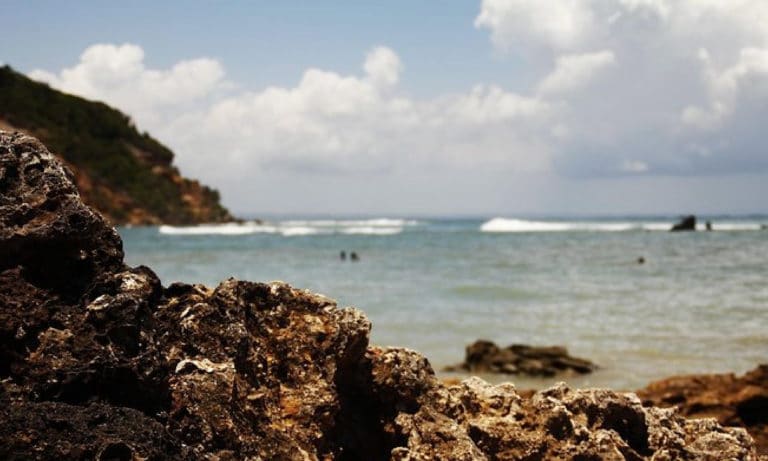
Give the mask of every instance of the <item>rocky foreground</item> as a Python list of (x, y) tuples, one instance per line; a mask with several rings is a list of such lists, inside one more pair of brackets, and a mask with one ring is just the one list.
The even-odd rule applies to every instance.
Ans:
[(689, 375), (672, 377), (654, 382), (637, 392), (644, 404), (665, 407), (677, 407), (680, 413), (690, 418), (715, 418), (721, 425), (745, 427), (755, 440), (759, 454), (768, 455), (768, 365), (761, 365), (740, 377), (733, 374)]
[(573, 390), (560, 385), (523, 400), (511, 384), (492, 385), (475, 378), (448, 387), (439, 382), (425, 357), (409, 350), (368, 346), (370, 323), (358, 309), (338, 308), (332, 300), (279, 283), (267, 284), (228, 280), (214, 288), (184, 283), (163, 287), (154, 273), (146, 267), (129, 268), (124, 264), (121, 239), (100, 215), (84, 205), (66, 171), (40, 143), (28, 136), (0, 134), (0, 421), (0, 459), (79, 459), (158, 460), (162, 459), (341, 460), (536, 460), (541, 459), (608, 460), (758, 460), (753, 440), (743, 429), (725, 428), (712, 419), (687, 420), (673, 409), (645, 408), (637, 396), (605, 390)]

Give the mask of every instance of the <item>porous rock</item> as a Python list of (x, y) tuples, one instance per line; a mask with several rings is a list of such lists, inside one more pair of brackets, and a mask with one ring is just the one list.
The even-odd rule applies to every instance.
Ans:
[(97, 213), (83, 204), (69, 174), (58, 160), (37, 139), (24, 135), (1, 132), (0, 137), (0, 270), (21, 266), (25, 272), (25, 278), (34, 281), (36, 286), (52, 289), (63, 295), (77, 295), (99, 273), (120, 268), (123, 263), (122, 243), (116, 231)]
[(25, 136), (0, 133), (0, 359), (0, 459), (142, 459), (275, 460), (578, 459), (755, 459), (753, 442), (742, 429), (725, 429), (712, 420), (687, 421), (674, 410), (644, 409), (636, 398), (603, 390), (573, 391), (561, 386), (522, 400), (511, 384), (492, 386), (475, 378), (450, 387), (440, 384), (426, 358), (405, 349), (368, 347), (370, 323), (360, 311), (340, 308), (328, 298), (279, 283), (254, 283), (228, 279), (215, 288), (178, 283), (164, 288), (150, 268), (124, 266), (120, 238), (98, 215), (83, 205), (65, 171), (38, 142)]
[(692, 418), (716, 418), (718, 422), (724, 426), (744, 427), (754, 437), (759, 453), (768, 456), (768, 365), (763, 364), (742, 376), (737, 376), (732, 373), (722, 374), (676, 376), (657, 381), (638, 391), (638, 394), (645, 404), (663, 407), (676, 407), (682, 415)]

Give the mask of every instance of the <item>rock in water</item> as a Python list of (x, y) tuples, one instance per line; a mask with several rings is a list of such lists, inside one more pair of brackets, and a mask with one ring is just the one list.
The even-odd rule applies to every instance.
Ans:
[(560, 346), (542, 347), (514, 344), (502, 349), (492, 342), (485, 340), (479, 340), (466, 347), (466, 355), (463, 363), (447, 367), (445, 371), (457, 371), (461, 370), (476, 373), (523, 374), (533, 376), (554, 376), (560, 373), (574, 373), (583, 374), (592, 372), (598, 366), (587, 360), (570, 356), (566, 348)]
[(744, 430), (720, 427), (714, 420), (687, 421), (671, 409), (643, 408), (636, 396), (603, 390), (571, 390), (561, 385), (523, 400), (511, 384), (492, 386), (475, 378), (449, 388), (439, 383), (425, 357), (403, 349), (368, 347), (370, 323), (359, 310), (338, 308), (333, 300), (279, 283), (266, 284), (227, 280), (215, 288), (179, 283), (165, 288), (147, 267), (130, 268), (123, 264), (120, 238), (100, 216), (83, 205), (64, 169), (32, 138), (0, 132), (0, 423), (0, 459), (121, 460), (205, 459), (210, 460), (337, 460), (628, 459), (757, 459), (753, 442)]
[(689, 215), (684, 217), (670, 229), (672, 232), (683, 231), (696, 231), (696, 217), (693, 215)]

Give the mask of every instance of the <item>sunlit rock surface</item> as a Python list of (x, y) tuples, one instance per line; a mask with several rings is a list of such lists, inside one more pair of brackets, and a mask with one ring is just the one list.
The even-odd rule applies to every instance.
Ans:
[(123, 264), (120, 238), (100, 216), (83, 205), (66, 172), (40, 143), (27, 136), (0, 134), (0, 454), (0, 459), (110, 459), (393, 460), (678, 459), (757, 459), (753, 442), (744, 430), (723, 428), (713, 420), (687, 421), (672, 409), (644, 408), (636, 397), (605, 390), (571, 390), (561, 385), (523, 400), (511, 384), (494, 386), (474, 378), (449, 387), (438, 382), (426, 358), (405, 349), (368, 347), (371, 324), (359, 310), (338, 308), (333, 300), (279, 283), (267, 284), (228, 280), (214, 288), (177, 283), (165, 288), (147, 267), (129, 268)]
[(768, 455), (768, 365), (761, 365), (742, 376), (732, 374), (692, 375), (671, 377), (652, 383), (638, 392), (644, 404), (678, 408), (680, 413), (690, 418), (716, 418), (719, 423), (725, 426), (745, 427), (754, 438), (761, 454)]

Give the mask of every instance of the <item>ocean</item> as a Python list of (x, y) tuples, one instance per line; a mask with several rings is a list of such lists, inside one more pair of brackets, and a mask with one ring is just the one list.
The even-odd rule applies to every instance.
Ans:
[[(589, 375), (537, 378), (509, 375), (481, 376), (493, 382), (512, 381), (520, 388), (542, 388), (562, 380), (575, 387), (597, 386), (625, 390), (638, 389), (653, 380), (682, 373), (744, 372), (768, 361), (768, 229), (768, 216), (700, 218), (699, 229), (706, 218), (713, 222), (713, 232), (668, 233), (676, 217), (647, 217), (515, 219), (511, 218), (460, 219), (424, 218), (277, 218), (243, 224), (120, 228), (128, 264), (153, 267), (165, 285), (177, 281), (214, 285), (229, 277), (262, 282), (280, 280), (336, 299), (340, 306), (354, 306), (364, 311), (373, 323), (371, 344), (409, 347), (425, 354), (441, 377), (462, 377), (439, 370), (463, 360), (465, 346), (482, 337), (503, 346), (514, 343), (566, 346), (572, 355), (595, 361), (601, 368)], [(357, 253), (360, 261), (341, 260), (340, 251)]]

